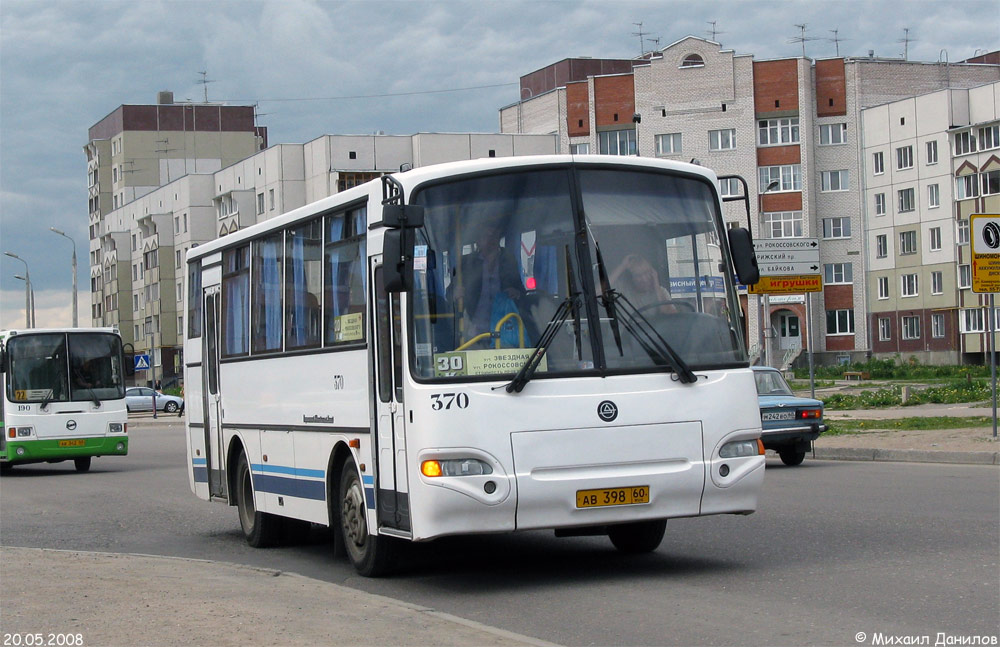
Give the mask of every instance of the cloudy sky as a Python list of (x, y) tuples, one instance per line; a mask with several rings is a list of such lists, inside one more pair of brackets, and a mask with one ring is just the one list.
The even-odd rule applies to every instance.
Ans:
[[(730, 0), (725, 2), (578, 0), (488, 1), (155, 0), (101, 1), (3, 0), (0, 4), (0, 251), (11, 251), (28, 261), (36, 294), (37, 325), (70, 324), (71, 244), (47, 230), (54, 225), (75, 239), (80, 266), (80, 321), (90, 325), (85, 144), (88, 128), (122, 104), (154, 103), (157, 90), (173, 90), (176, 100), (203, 100), (202, 70), (207, 72), (209, 100), (256, 103), (271, 144), (308, 141), (326, 133), (497, 132), (499, 108), (518, 100), (517, 77), (566, 57), (632, 57), (640, 54), (640, 28), (643, 50), (662, 48), (687, 35), (708, 37), (714, 20), (717, 40), (725, 47), (761, 59), (801, 55), (798, 24), (806, 24), (806, 54), (817, 59), (836, 55), (833, 30), (838, 30), (840, 55), (902, 56), (904, 28), (909, 28), (908, 58), (921, 61), (960, 60), (1000, 48), (1000, 0), (969, 0), (959, 3), (894, 0)], [(14, 277), (25, 269), (18, 261), (0, 255), (0, 328), (24, 325), (24, 283)]]

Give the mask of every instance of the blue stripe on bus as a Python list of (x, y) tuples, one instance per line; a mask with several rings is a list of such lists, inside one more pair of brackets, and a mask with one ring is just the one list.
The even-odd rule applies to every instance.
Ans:
[(192, 461), (193, 465), (198, 466), (203, 466), (207, 465), (207, 459), (205, 458), (193, 458)]
[(362, 475), (362, 481), (364, 485), (374, 485), (374, 477), (372, 476), (366, 475)]
[(366, 499), (366, 504), (368, 509), (375, 509), (375, 497), (374, 488), (368, 488), (364, 488)]
[(291, 496), (316, 500), (326, 500), (326, 486), (324, 481), (304, 480), (259, 474), (254, 478), (254, 486), (256, 491)]
[(208, 483), (208, 472), (207, 467), (199, 467), (195, 466), (193, 471), (194, 479), (195, 483)]
[(265, 473), (283, 474), (293, 476), (312, 478), (317, 478), (321, 479), (325, 477), (325, 472), (322, 470), (316, 470), (273, 465), (257, 464), (251, 464), (251, 468), (254, 472)]

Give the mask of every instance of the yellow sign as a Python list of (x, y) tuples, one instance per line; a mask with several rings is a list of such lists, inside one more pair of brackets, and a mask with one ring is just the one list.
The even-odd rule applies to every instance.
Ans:
[(1000, 293), (1000, 214), (973, 214), (970, 218), (970, 230), (972, 265), (972, 289), (974, 293)]
[[(434, 354), (435, 370), (435, 377), (446, 377), (513, 374), (518, 373), (533, 351), (533, 347), (522, 349), (497, 349), (466, 351)], [(547, 360), (543, 355), (536, 370), (544, 373), (547, 369)]]
[(762, 276), (757, 284), (748, 286), (749, 294), (799, 294), (809, 292), (822, 292), (822, 277), (818, 275), (801, 275), (797, 276)]
[(363, 319), (363, 313), (352, 313), (336, 317), (334, 323), (334, 338), (335, 342), (340, 342), (361, 340), (364, 338)]

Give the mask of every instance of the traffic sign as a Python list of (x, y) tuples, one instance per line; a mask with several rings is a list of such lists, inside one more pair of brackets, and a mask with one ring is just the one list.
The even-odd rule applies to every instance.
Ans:
[(973, 214), (970, 218), (970, 225), (972, 268), (972, 289), (974, 293), (1000, 293), (1000, 214)]
[(818, 275), (801, 275), (799, 276), (761, 276), (759, 282), (754, 285), (749, 286), (749, 293), (754, 294), (800, 294), (808, 292), (822, 292), (822, 277)]
[(148, 370), (150, 367), (150, 358), (148, 354), (138, 354), (134, 356), (134, 367), (136, 371), (144, 370)]
[(794, 276), (817, 275), (820, 269), (819, 256), (819, 241), (815, 238), (779, 238), (775, 239), (762, 239), (754, 241), (754, 247), (759, 269), (761, 276)]

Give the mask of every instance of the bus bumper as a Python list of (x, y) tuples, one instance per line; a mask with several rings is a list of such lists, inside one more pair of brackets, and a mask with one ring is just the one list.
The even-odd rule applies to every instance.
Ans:
[[(7, 440), (5, 453), (0, 455), (0, 461), (11, 463), (26, 462), (58, 461), (90, 456), (123, 455), (128, 454), (128, 436), (123, 435), (104, 438), (62, 439), (50, 439), (25, 441)], [(82, 445), (68, 445), (65, 443), (78, 443), (82, 441)]]

